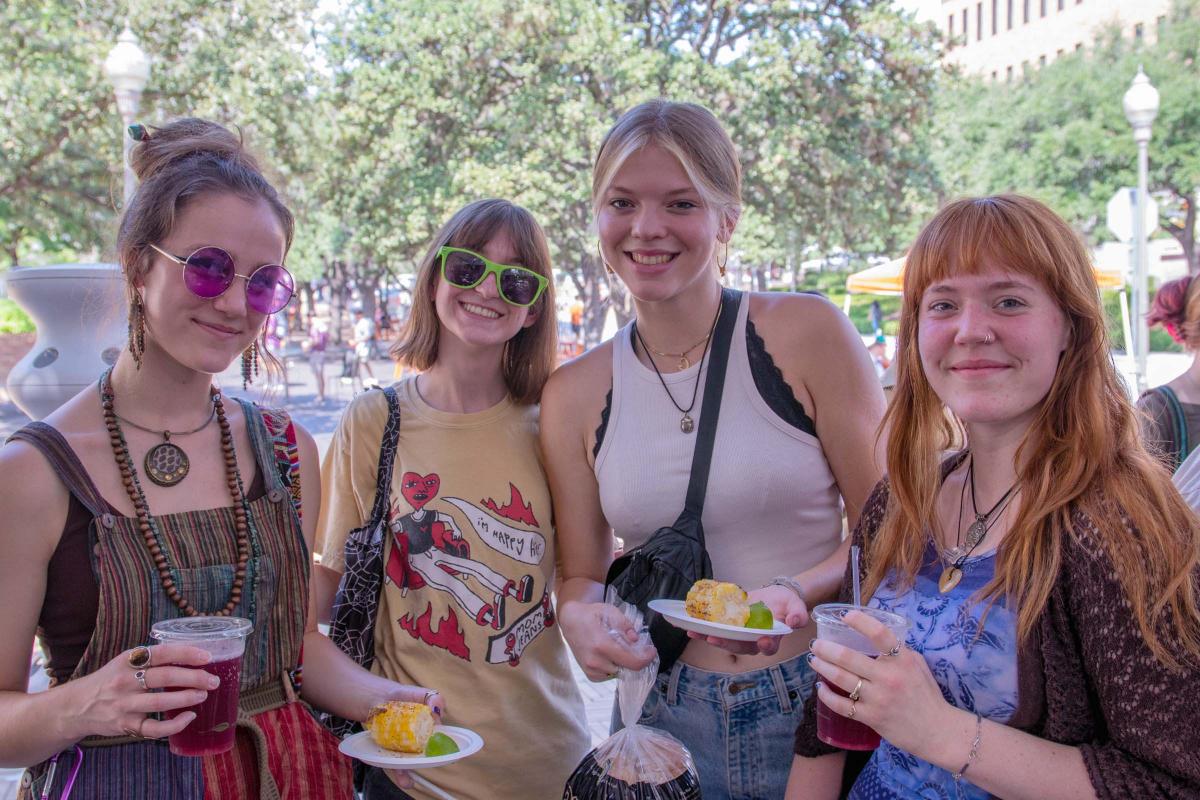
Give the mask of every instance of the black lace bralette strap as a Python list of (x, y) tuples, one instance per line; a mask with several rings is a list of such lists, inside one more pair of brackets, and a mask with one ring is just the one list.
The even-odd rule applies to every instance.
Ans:
[(109, 512), (108, 506), (98, 491), (79, 458), (66, 440), (58, 430), (44, 422), (36, 421), (30, 423), (13, 433), (6, 441), (20, 441), (31, 445), (40, 451), (50, 464), (55, 473), (70, 492), (86, 507), (93, 517), (99, 517)]

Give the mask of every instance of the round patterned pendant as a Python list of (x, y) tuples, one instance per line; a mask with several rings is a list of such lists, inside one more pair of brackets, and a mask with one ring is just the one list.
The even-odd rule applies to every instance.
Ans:
[(169, 441), (165, 441), (151, 448), (147, 453), (144, 460), (144, 468), (147, 475), (155, 484), (165, 487), (170, 487), (176, 485), (186, 477), (190, 468), (190, 462), (185, 452), (179, 447)]

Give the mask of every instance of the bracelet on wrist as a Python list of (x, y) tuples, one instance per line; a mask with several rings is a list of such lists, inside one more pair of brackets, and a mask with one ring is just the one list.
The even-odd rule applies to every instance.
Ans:
[(788, 576), (780, 576), (772, 579), (765, 586), (772, 586), (776, 585), (783, 586), (792, 590), (807, 607), (807, 599), (803, 587), (795, 578)]
[(975, 734), (970, 746), (969, 752), (966, 760), (962, 767), (956, 772), (952, 773), (957, 793), (959, 783), (970, 767), (977, 758), (981, 742), (982, 724), (982, 716), (977, 712), (975, 713), (976, 723)]

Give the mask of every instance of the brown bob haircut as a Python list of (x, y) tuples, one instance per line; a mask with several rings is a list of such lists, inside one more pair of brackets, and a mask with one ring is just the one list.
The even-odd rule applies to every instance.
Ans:
[(436, 362), (441, 328), (434, 304), (434, 291), (440, 276), (438, 252), (445, 245), (479, 252), (500, 232), (506, 233), (512, 241), (519, 264), (550, 279), (546, 289), (531, 308), (538, 316), (530, 327), (523, 328), (506, 343), (502, 358), (502, 373), (510, 395), (517, 404), (533, 404), (539, 402), (543, 387), (555, 365), (557, 354), (557, 331), (554, 283), (549, 250), (542, 228), (526, 209), (504, 199), (485, 199), (473, 202), (462, 208), (438, 231), (418, 267), (413, 294), (412, 310), (390, 352), (393, 358), (410, 368), (425, 371)]

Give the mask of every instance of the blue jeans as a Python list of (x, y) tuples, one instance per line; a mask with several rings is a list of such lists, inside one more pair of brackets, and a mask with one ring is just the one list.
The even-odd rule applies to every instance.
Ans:
[[(639, 724), (665, 731), (681, 741), (690, 752), (699, 774), (703, 800), (778, 800), (783, 797), (793, 758), (794, 733), (803, 715), (803, 704), (813, 690), (815, 674), (803, 655), (767, 668), (738, 674), (708, 672), (677, 662), (670, 671), (659, 675), (654, 688), (643, 707)], [(613, 709), (613, 732), (623, 727), (617, 707)]]

